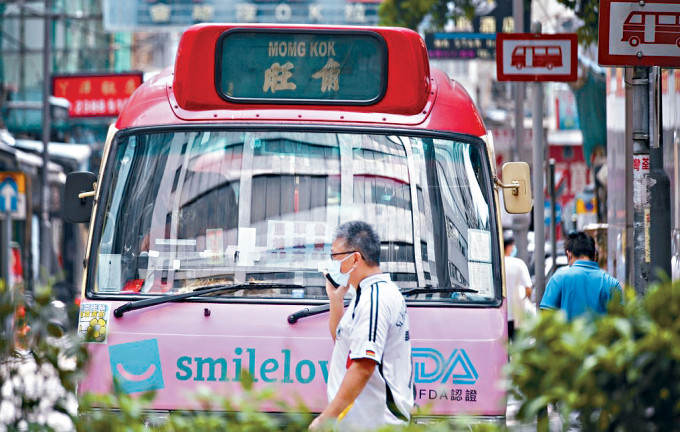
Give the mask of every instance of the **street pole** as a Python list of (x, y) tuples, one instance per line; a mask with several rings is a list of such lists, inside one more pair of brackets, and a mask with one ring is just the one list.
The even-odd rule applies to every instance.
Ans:
[(644, 293), (648, 284), (651, 259), (650, 248), (650, 231), (651, 210), (648, 190), (649, 166), (649, 67), (636, 67), (626, 69), (628, 89), (627, 87), (626, 98), (631, 98), (632, 119), (632, 127), (627, 138), (632, 141), (633, 153), (633, 234), (634, 238), (633, 285), (638, 293)]
[[(528, 159), (523, 150), (525, 146), (524, 119), (525, 83), (519, 81), (514, 83), (515, 93), (514, 115), (515, 119), (515, 140), (512, 153), (513, 161), (524, 161)], [(529, 219), (526, 215), (523, 214), (519, 215), (512, 215), (513, 232), (517, 247), (518, 257), (527, 263), (528, 259), (528, 238)], [(514, 32), (523, 32), (524, 28), (524, 0), (513, 0), (513, 10)]]
[(533, 208), (534, 214), (534, 273), (535, 277), (534, 288), (536, 291), (536, 302), (537, 308), (540, 303), (544, 293), (545, 273), (545, 220), (544, 177), (543, 172), (544, 168), (545, 156), (543, 137), (543, 101), (544, 95), (542, 82), (534, 82), (533, 87), (532, 118), (533, 122), (533, 182), (534, 204)]
[(1, 277), (3, 281), (5, 289), (11, 289), (10, 279), (11, 265), (11, 258), (12, 254), (11, 247), (12, 222), (11, 215), (11, 206), (5, 201), (6, 210), (4, 213), (1, 223), (1, 230), (2, 234), (0, 237), (0, 249), (2, 252), (2, 259), (0, 265), (0, 269)]
[[(545, 275), (545, 210), (544, 177), (545, 150), (543, 139), (543, 125), (544, 111), (543, 107), (544, 91), (542, 82), (538, 81), (533, 84), (532, 113), (533, 157), (533, 191), (534, 203), (533, 207), (534, 217), (534, 289), (536, 293), (536, 306), (538, 309), (544, 293)], [(541, 33), (542, 29), (541, 23), (533, 23), (532, 33)]]
[(48, 175), (49, 171), (49, 147), (51, 124), (49, 98), (50, 100), (51, 74), (51, 60), (50, 56), (51, 46), (51, 0), (45, 0), (44, 25), (43, 68), (43, 94), (42, 117), (42, 144), (43, 142), (41, 181), (41, 200), (40, 253), (40, 267), (44, 268), (45, 272), (45, 278), (41, 278), (43, 282), (46, 282), (46, 278), (50, 276), (51, 268), (51, 248), (50, 231), (49, 208), (49, 179)]
[(671, 279), (671, 210), (670, 181), (663, 167), (663, 129), (660, 84), (660, 67), (652, 67), (650, 71), (649, 96), (650, 119), (649, 126), (650, 158), (649, 186), (651, 219), (650, 224), (650, 235), (654, 242), (654, 246), (651, 250), (650, 283), (661, 283), (666, 277)]
[(551, 246), (552, 262), (550, 274), (552, 274), (556, 268), (557, 247), (556, 244), (557, 233), (556, 208), (556, 201), (555, 168), (555, 160), (551, 158), (548, 165), (549, 172), (548, 177), (548, 188), (550, 196), (550, 238)]
[[(10, 278), (11, 264), (11, 231), (11, 207), (7, 201), (5, 201), (6, 211), (1, 222), (0, 237), (0, 249), (4, 254), (0, 263), (0, 271), (5, 290), (10, 293), (10, 298), (14, 299), (14, 294), (11, 290)], [(0, 336), (8, 340), (11, 340), (13, 320), (12, 314), (8, 314), (2, 324), (2, 328)]]

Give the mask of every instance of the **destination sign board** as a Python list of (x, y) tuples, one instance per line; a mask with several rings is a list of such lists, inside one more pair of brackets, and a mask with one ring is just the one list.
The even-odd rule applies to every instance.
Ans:
[(225, 32), (218, 42), (216, 72), (218, 93), (229, 102), (343, 104), (364, 105), (378, 102), (385, 93), (387, 82), (387, 59), (385, 42), (377, 33), (350, 31), (286, 31), (247, 29), (238, 29)]

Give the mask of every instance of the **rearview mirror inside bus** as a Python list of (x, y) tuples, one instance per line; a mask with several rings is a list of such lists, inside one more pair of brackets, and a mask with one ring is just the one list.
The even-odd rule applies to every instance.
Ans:
[[(89, 222), (91, 217), (92, 209), (94, 201), (94, 185), (97, 179), (95, 174), (84, 171), (82, 172), (73, 172), (68, 174), (65, 184), (63, 210), (64, 208), (64, 218), (67, 222), (74, 223)], [(88, 196), (80, 198), (81, 194), (91, 192)]]
[(519, 187), (503, 187), (503, 194), (505, 210), (511, 214), (521, 214), (530, 212), (532, 208), (532, 198), (530, 184), (530, 171), (527, 162), (510, 162), (503, 165), (502, 172), (503, 183), (508, 186), (516, 183)]

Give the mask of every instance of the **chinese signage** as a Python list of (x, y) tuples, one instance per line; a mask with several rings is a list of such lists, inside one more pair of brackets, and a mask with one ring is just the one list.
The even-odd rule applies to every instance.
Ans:
[(114, 117), (118, 115), (122, 107), (133, 92), (141, 85), (143, 78), (142, 73), (125, 73), (127, 74), (93, 75), (72, 75), (54, 76), (52, 82), (52, 91), (54, 96), (65, 98), (70, 102), (69, 117)]
[[(473, 20), (463, 17), (457, 17), (454, 21), (454, 25), (449, 33), (425, 33), (426, 44), (430, 58), (465, 59), (483, 59), (494, 60), (496, 53), (496, 33), (510, 33), (515, 31), (515, 26), (511, 1), (490, 0), (478, 3)], [(530, 23), (530, 8), (526, 7), (524, 13), (524, 23)]]
[(465, 59), (487, 59), (491, 60), (495, 59), (496, 34), (468, 33), (426, 33), (425, 40), (430, 58)]
[(226, 32), (218, 43), (218, 90), (225, 99), (236, 102), (265, 101), (365, 104), (378, 101), (384, 94), (386, 87), (386, 53), (385, 42), (377, 34), (370, 32), (359, 34), (355, 32), (291, 32), (242, 30)]
[(500, 33), (497, 39), (497, 76), (499, 81), (577, 81), (577, 37), (576, 33), (560, 34), (545, 34), (523, 33), (506, 34)]
[(267, 0), (176, 0), (169, 2), (162, 0), (104, 0), (104, 26), (109, 31), (126, 31), (156, 28), (185, 28), (196, 23), (211, 22), (263, 23), (286, 24), (337, 24), (360, 25), (378, 25), (378, 8), (382, 0), (338, 0), (334, 1), (314, 0), (281, 1)]
[(600, 7), (598, 62), (603, 65), (680, 67), (680, 2), (676, 0), (649, 0), (645, 1), (617, 0), (602, 0)]

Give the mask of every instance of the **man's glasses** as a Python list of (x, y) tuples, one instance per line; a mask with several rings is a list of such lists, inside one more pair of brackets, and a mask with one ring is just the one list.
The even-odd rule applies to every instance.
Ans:
[(354, 250), (350, 251), (340, 252), (333, 253), (330, 253), (330, 255), (331, 259), (336, 256), (344, 255), (358, 252), (360, 251)]

